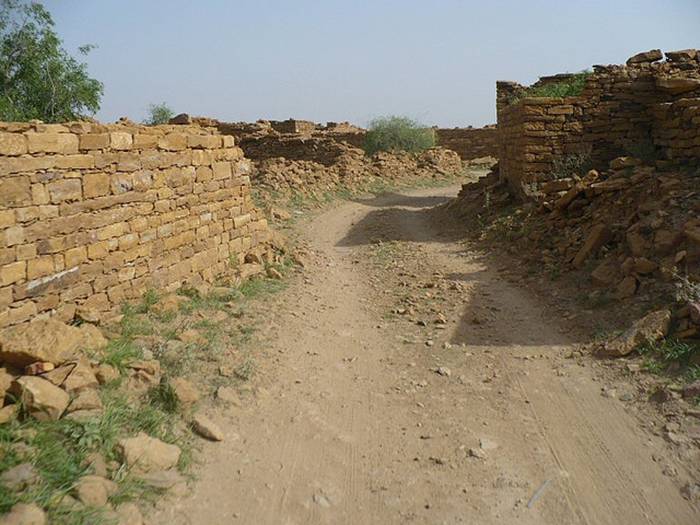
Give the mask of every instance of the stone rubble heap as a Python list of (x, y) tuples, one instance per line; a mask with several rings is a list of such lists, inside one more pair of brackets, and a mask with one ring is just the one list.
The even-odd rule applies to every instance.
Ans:
[[(676, 338), (700, 340), (700, 314), (693, 315), (700, 300), (700, 172), (677, 170), (661, 171), (634, 158), (622, 157), (613, 160), (606, 171), (591, 170), (582, 177), (577, 176), (547, 181), (533, 200), (518, 207), (510, 219), (511, 228), (506, 234), (509, 251), (525, 262), (549, 273), (580, 275), (579, 286), (593, 297), (606, 297), (616, 301), (645, 300), (652, 304), (666, 301), (674, 304), (672, 322), (669, 329)], [(478, 215), (486, 220), (498, 218), (517, 201), (507, 183), (496, 171), (475, 183), (464, 185), (458, 198), (448, 206), (449, 212), (471, 220)]]
[(257, 188), (283, 194), (299, 193), (306, 195), (322, 196), (326, 193), (341, 189), (360, 190), (376, 183), (399, 183), (413, 180), (457, 176), (464, 172), (463, 162), (455, 152), (440, 148), (434, 148), (417, 155), (402, 153), (378, 153), (368, 158), (361, 149), (342, 144), (343, 152), (331, 166), (308, 160), (292, 160), (285, 158), (275, 158), (263, 160), (256, 163), (250, 177)]

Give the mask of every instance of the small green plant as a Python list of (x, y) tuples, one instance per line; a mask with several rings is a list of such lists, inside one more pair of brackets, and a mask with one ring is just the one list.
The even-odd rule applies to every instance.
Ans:
[(426, 127), (407, 117), (395, 116), (388, 116), (374, 119), (370, 122), (363, 146), (367, 156), (381, 151), (394, 152), (403, 151), (416, 153), (433, 147), (437, 144), (434, 129)]
[(547, 97), (560, 98), (572, 96), (580, 96), (585, 87), (587, 79), (591, 75), (590, 71), (586, 70), (579, 73), (571, 75), (570, 77), (558, 82), (547, 83), (543, 85), (528, 88), (522, 93), (522, 98), (529, 97), (537, 97), (535, 98)]
[(592, 168), (592, 161), (590, 153), (584, 152), (558, 157), (553, 162), (551, 170), (548, 174), (551, 179), (558, 179), (567, 178), (576, 175), (582, 176)]
[(673, 272), (674, 283), (675, 287), (675, 299), (680, 302), (700, 302), (700, 283), (690, 281), (686, 276), (682, 275), (677, 272)]
[(245, 361), (235, 368), (234, 372), (237, 377), (243, 381), (247, 381), (251, 379), (255, 372), (256, 367), (255, 362), (250, 359), (246, 359)]
[(144, 124), (149, 125), (154, 125), (167, 124), (174, 115), (174, 111), (164, 102), (159, 104), (153, 104), (149, 105), (147, 118), (144, 120)]
[(149, 391), (149, 399), (152, 405), (170, 414), (173, 414), (178, 412), (180, 408), (180, 402), (174, 389), (166, 377), (163, 377), (158, 385), (154, 386)]
[(640, 348), (639, 352), (644, 358), (643, 366), (645, 370), (655, 374), (661, 374), (669, 372), (672, 368), (687, 381), (691, 381), (700, 376), (700, 366), (693, 364), (694, 359), (700, 351), (700, 346), (694, 343), (681, 341), (673, 339), (666, 339), (658, 343), (647, 343)]

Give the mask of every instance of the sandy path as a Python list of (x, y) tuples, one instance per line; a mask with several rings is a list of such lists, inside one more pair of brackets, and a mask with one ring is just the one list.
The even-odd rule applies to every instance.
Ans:
[[(425, 190), (347, 204), (326, 212), (304, 226), (302, 234), (316, 255), (304, 271), (307, 281), (294, 283), (275, 307), (269, 335), (268, 359), (258, 364), (268, 371), (264, 395), (228, 410), (222, 425), (228, 437), (222, 444), (205, 444), (200, 478), (188, 496), (168, 504), (151, 518), (153, 523), (174, 524), (440, 523), (509, 524), (694, 524), (700, 517), (652, 458), (666, 450), (660, 439), (643, 432), (618, 400), (603, 397), (590, 369), (564, 357), (574, 340), (534, 300), (501, 279), (474, 255), (459, 253), (460, 247), (435, 235), (423, 210), (457, 189)], [(439, 304), (445, 330), (438, 330), (429, 318), (425, 327), (385, 314), (403, 293), (401, 271), (410, 281), (440, 281), (448, 286), (423, 294)], [(373, 239), (397, 240), (394, 265), (384, 269), (370, 261)], [(434, 372), (439, 367), (449, 368), (449, 376)]]

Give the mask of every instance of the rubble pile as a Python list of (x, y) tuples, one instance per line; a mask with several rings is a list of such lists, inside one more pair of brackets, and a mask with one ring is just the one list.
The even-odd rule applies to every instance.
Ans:
[(343, 148), (342, 154), (330, 165), (308, 160), (294, 160), (282, 157), (261, 160), (254, 163), (250, 178), (257, 187), (279, 193), (298, 193), (308, 195), (318, 195), (340, 189), (360, 189), (372, 186), (374, 183), (403, 182), (420, 179), (457, 176), (463, 172), (464, 166), (459, 156), (453, 151), (440, 148), (434, 148), (417, 155), (406, 153), (391, 153), (381, 152), (367, 158), (362, 150), (343, 143), (337, 143), (337, 147)]
[(449, 213), (470, 218), (468, 224), (483, 238), (507, 244), (506, 250), (528, 263), (536, 271), (554, 276), (565, 275), (578, 283), (578, 287), (593, 299), (615, 302), (632, 302), (646, 305), (647, 310), (657, 305), (672, 303), (674, 307), (670, 332), (675, 338), (700, 340), (700, 316), (690, 316), (700, 300), (700, 181), (700, 170), (660, 170), (632, 157), (619, 157), (610, 162), (609, 170), (599, 172), (591, 169), (585, 175), (549, 180), (526, 203), (519, 202), (497, 170), (475, 183), (464, 185), (457, 199), (448, 205)]

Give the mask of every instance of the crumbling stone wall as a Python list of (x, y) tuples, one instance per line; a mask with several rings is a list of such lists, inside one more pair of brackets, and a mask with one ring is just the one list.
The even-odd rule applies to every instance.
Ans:
[(671, 165), (676, 164), (691, 166), (700, 166), (700, 97), (683, 99), (673, 102), (660, 103), (652, 107), (652, 113), (654, 117), (654, 124), (652, 130), (652, 136), (654, 144), (665, 152), (666, 162)]
[(311, 121), (292, 119), (288, 119), (284, 121), (270, 121), (271, 128), (280, 133), (303, 134), (309, 135), (315, 131), (317, 127), (316, 123)]
[(439, 146), (452, 150), (459, 154), (460, 158), (465, 161), (487, 157), (497, 157), (498, 150), (497, 130), (495, 125), (481, 128), (438, 128), (435, 130), (437, 135), (437, 142)]
[[(650, 158), (665, 166), (682, 159), (697, 158), (698, 152), (695, 148), (695, 103), (681, 100), (700, 98), (700, 63), (696, 49), (666, 53), (666, 61), (658, 62), (664, 57), (660, 50), (654, 50), (631, 57), (624, 66), (595, 66), (580, 96), (560, 98), (527, 98), (527, 87), (510, 82), (497, 82), (498, 155), (501, 173), (516, 193), (523, 195), (529, 184), (541, 182), (547, 179), (556, 159), (576, 154), (588, 155), (592, 166), (602, 168), (612, 159), (621, 155)], [(568, 75), (558, 75), (553, 77), (543, 77), (534, 87), (565, 80)], [(677, 112), (685, 103), (689, 109), (682, 111), (683, 124), (677, 120)]]
[(211, 280), (229, 270), (231, 261), (245, 262), (246, 255), (263, 252), (270, 235), (266, 222), (250, 200), (249, 164), (231, 136), (219, 136), (199, 127), (170, 126), (104, 125), (82, 122), (61, 125), (0, 123), (0, 328), (46, 313), (67, 321), (79, 310), (90, 312), (110, 311), (125, 300), (138, 298), (149, 288), (174, 289), (186, 281)]
[(255, 161), (283, 157), (290, 160), (312, 161), (328, 166), (334, 164), (346, 151), (348, 146), (342, 142), (325, 137), (301, 137), (297, 135), (271, 135), (243, 138), (238, 143), (244, 151), (247, 158)]
[[(170, 122), (174, 124), (197, 124), (217, 129), (221, 134), (234, 136), (238, 145), (243, 149), (246, 157), (256, 161), (261, 161), (283, 157), (290, 160), (315, 162), (328, 166), (332, 165), (346, 152), (346, 145), (362, 149), (367, 131), (347, 122), (328, 122), (325, 126), (310, 121), (291, 119), (284, 121), (274, 121), (260, 120), (254, 123), (238, 122), (221, 122), (213, 119), (197, 117), (193, 118), (183, 114), (176, 117)], [(493, 125), (480, 128), (435, 128), (439, 146), (456, 151), (464, 161), (488, 157), (497, 157), (498, 151), (497, 128)]]

